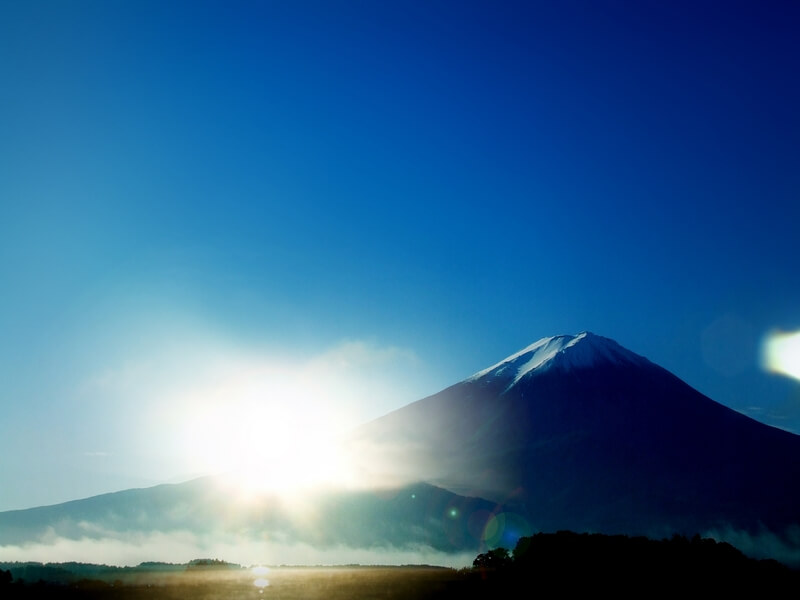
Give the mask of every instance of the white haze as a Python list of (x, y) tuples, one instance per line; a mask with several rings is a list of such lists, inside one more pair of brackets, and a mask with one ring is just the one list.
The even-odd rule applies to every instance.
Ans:
[(46, 563), (78, 562), (119, 566), (135, 566), (143, 562), (185, 563), (198, 558), (212, 558), (247, 566), (256, 564), (271, 565), (343, 565), (350, 564), (373, 565), (401, 565), (422, 564), (461, 568), (472, 564), (475, 553), (448, 554), (428, 547), (406, 548), (401, 549), (390, 547), (355, 548), (344, 546), (318, 548), (305, 544), (266, 540), (259, 541), (244, 537), (215, 535), (206, 537), (186, 531), (165, 533), (157, 532), (118, 534), (112, 538), (75, 540), (61, 537), (43, 540), (28, 544), (0, 546), (0, 561), (30, 561)]

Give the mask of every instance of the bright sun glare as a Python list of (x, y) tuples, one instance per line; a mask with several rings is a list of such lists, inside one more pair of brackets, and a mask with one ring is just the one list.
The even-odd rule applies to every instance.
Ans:
[(778, 373), (792, 377), (800, 380), (800, 332), (774, 332), (766, 335), (762, 349), (762, 357), (764, 368), (771, 372)]
[(278, 408), (262, 407), (250, 407), (244, 411), (231, 414), (212, 411), (196, 425), (200, 439), (198, 445), (204, 445), (208, 452), (201, 452), (202, 459), (211, 470), (224, 473), (229, 480), (244, 491), (259, 492), (293, 492), (300, 488), (346, 483), (346, 473), (340, 459), (334, 437), (325, 422), (321, 422), (312, 415), (302, 416)]
[(193, 467), (200, 472), (222, 474), (227, 482), (244, 494), (269, 493), (291, 494), (311, 487), (348, 485), (353, 482), (336, 439), (346, 420), (336, 410), (347, 402), (338, 396), (345, 392), (308, 376), (309, 374), (286, 367), (252, 366), (236, 370), (234, 374), (199, 392), (194, 393), (193, 402), (179, 404), (193, 407), (181, 420), (183, 452), (192, 457)]

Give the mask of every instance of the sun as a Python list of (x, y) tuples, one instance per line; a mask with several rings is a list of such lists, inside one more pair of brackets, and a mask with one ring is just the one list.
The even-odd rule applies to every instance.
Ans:
[(326, 425), (311, 415), (299, 415), (274, 407), (252, 408), (232, 414), (211, 414), (204, 427), (199, 427), (205, 448), (199, 457), (209, 470), (226, 475), (226, 479), (243, 491), (286, 494), (309, 488), (347, 484), (348, 476), (336, 438)]
[(246, 369), (206, 390), (191, 403), (182, 403), (191, 407), (181, 420), (180, 451), (190, 458), (193, 469), (199, 472), (223, 475), (230, 486), (245, 494), (295, 494), (301, 491), (326, 486), (346, 487), (353, 481), (339, 442), (344, 420), (337, 410), (340, 403), (331, 390), (291, 370), (272, 366)]

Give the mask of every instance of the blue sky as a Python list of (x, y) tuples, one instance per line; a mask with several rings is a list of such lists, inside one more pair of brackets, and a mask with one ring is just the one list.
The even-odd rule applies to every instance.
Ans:
[(800, 11), (796, 3), (684, 2), (4, 2), (0, 11), (0, 511), (198, 475), (209, 465), (193, 463), (192, 423), (174, 416), (206, 412), (215, 401), (240, 411), (242, 399), (228, 391), (249, 377), (325, 381), (338, 391), (325, 399), (302, 397), (296, 404), (347, 427), (439, 390), (545, 336), (589, 330), (605, 336), (667, 368), (711, 398), (774, 425), (800, 432), (800, 388), (795, 380), (764, 372), (759, 365), (759, 343), (769, 331), (800, 329), (800, 120), (799, 45)]

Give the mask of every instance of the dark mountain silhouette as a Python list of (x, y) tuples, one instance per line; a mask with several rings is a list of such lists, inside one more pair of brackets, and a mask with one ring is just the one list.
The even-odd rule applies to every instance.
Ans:
[(351, 439), (354, 455), (371, 457), (362, 467), (378, 476), (401, 479), (420, 477), (455, 492), (512, 504), (534, 531), (568, 530), (643, 535), (657, 537), (713, 531), (737, 531), (755, 535), (767, 531), (782, 535), (786, 544), (800, 528), (800, 436), (761, 423), (709, 399), (661, 367), (607, 339), (587, 332), (574, 336), (548, 337), (459, 383), (364, 425)]

